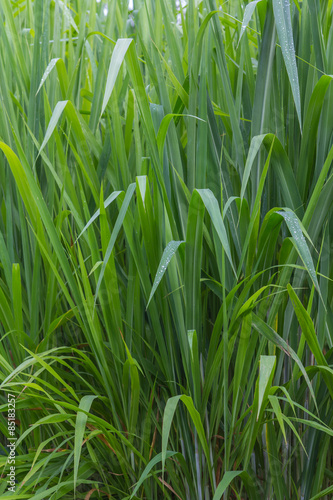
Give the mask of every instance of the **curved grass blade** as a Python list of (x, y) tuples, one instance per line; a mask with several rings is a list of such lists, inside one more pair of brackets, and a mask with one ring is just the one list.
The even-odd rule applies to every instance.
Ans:
[(277, 397), (273, 395), (269, 395), (268, 398), (269, 402), (270, 402), (277, 419), (280, 426), (281, 431), (283, 435), (285, 443), (287, 443), (287, 439), (286, 435), (285, 428), (283, 421), (281, 408), (279, 404), (278, 399)]
[[(243, 200), (248, 180), (249, 179), (253, 163), (263, 141), (267, 134), (261, 134), (252, 138), (249, 150), (247, 157), (242, 181), (241, 192), (240, 196)], [(260, 1), (262, 0), (257, 0)]]
[(297, 182), (301, 197), (303, 200), (312, 171), (312, 167), (314, 160), (316, 145), (316, 141), (314, 139), (317, 134), (320, 116), (321, 116), (324, 100), (332, 79), (332, 75), (323, 75), (317, 83), (312, 93), (306, 114), (304, 119), (304, 123), (302, 141), (297, 173)]
[(172, 258), (176, 252), (178, 248), (185, 241), (170, 241), (164, 251), (158, 268), (156, 274), (151, 292), (148, 300), (147, 307), (148, 308), (150, 302), (157, 288), (163, 277)]
[(292, 241), (310, 276), (321, 298), (321, 293), (314, 266), (312, 258), (308, 247), (302, 231), (301, 225), (298, 218), (295, 213), (290, 210), (286, 209), (285, 210), (276, 212), (281, 215), (284, 219), (287, 225), (289, 230), (293, 237)]
[(213, 500), (219, 500), (230, 484), (237, 476), (241, 478), (248, 493), (248, 498), (252, 500), (257, 498), (258, 491), (251, 476), (250, 476), (248, 472), (244, 471), (226, 471), (214, 494)]
[(66, 101), (59, 101), (56, 105), (53, 112), (45, 134), (44, 139), (41, 145), (39, 151), (39, 155), (49, 140), (66, 106), (69, 101), (65, 100)]
[(121, 65), (125, 57), (127, 50), (134, 39), (119, 38), (113, 51), (110, 63), (103, 100), (100, 116), (102, 115), (108, 103), (114, 87)]
[[(147, 477), (148, 477), (149, 473), (154, 466), (162, 460), (162, 453), (160, 453), (154, 457), (147, 465), (140, 477), (140, 478), (133, 491), (130, 497), (129, 496), (129, 500), (132, 499), (140, 487)], [(176, 455), (179, 455), (179, 452), (167, 451), (165, 455), (165, 458), (169, 458)]]
[(166, 451), (171, 426), (174, 414), (180, 399), (185, 404), (195, 427), (197, 433), (206, 458), (211, 480), (212, 480), (212, 469), (210, 463), (209, 449), (199, 412), (195, 409), (192, 398), (188, 396), (182, 395), (180, 396), (175, 396), (168, 399), (164, 412), (162, 434), (162, 471), (164, 471), (164, 467), (167, 451)]
[(219, 206), (217, 200), (214, 195), (210, 189), (198, 189), (197, 191), (201, 198), (211, 218), (213, 224), (228, 258), (232, 268), (236, 277), (236, 272), (231, 255), (231, 253), (228, 238), (224, 224)]
[[(98, 209), (90, 219), (81, 232), (77, 238), (75, 242), (76, 243), (82, 235), (88, 228), (97, 218), (100, 214), (100, 209)], [(105, 200), (104, 204), (104, 208), (106, 208), (123, 192), (121, 191), (115, 191)]]
[(167, 455), (167, 445), (169, 437), (172, 422), (175, 411), (181, 396), (179, 395), (168, 399), (165, 407), (163, 419), (162, 436), (162, 450), (161, 454), (162, 470), (162, 474), (165, 466), (165, 462)]
[(206, 123), (206, 121), (199, 117), (193, 115), (187, 114), (183, 114), (169, 113), (163, 117), (162, 121), (159, 128), (156, 139), (159, 152), (160, 159), (162, 159), (163, 148), (169, 125), (174, 117), (189, 117), (203, 122)]
[(258, 402), (257, 421), (260, 414), (262, 404), (267, 397), (267, 395), (265, 399), (265, 393), (266, 395), (270, 386), (274, 375), (274, 371), (276, 363), (276, 356), (265, 356), (260, 356), (259, 381), (259, 395)]
[(244, 472), (242, 471), (226, 471), (224, 475), (216, 490), (214, 494), (213, 500), (220, 500), (223, 494), (230, 484), (234, 478), (242, 474)]
[(79, 464), (83, 442), (84, 433), (87, 420), (88, 416), (85, 412), (89, 412), (91, 405), (93, 401), (98, 396), (92, 395), (87, 395), (82, 397), (79, 405), (79, 409), (84, 411), (78, 411), (75, 427), (74, 452), (74, 497), (75, 499), (76, 483), (77, 485)]
[[(324, 355), (320, 347), (313, 323), (309, 314), (302, 304), (297, 295), (289, 283), (287, 286), (289, 295), (291, 299), (295, 312), (302, 330), (304, 336), (308, 345), (316, 360), (317, 364), (328, 368), (328, 364)], [(324, 378), (332, 398), (333, 398), (333, 381), (332, 374), (327, 372), (323, 371), (323, 378)]]
[(57, 62), (60, 58), (53, 58), (48, 65), (43, 75), (39, 86), (35, 95), (37, 96), (42, 86), (46, 80), (48, 76), (51, 72), (52, 70), (55, 66)]
[(134, 192), (136, 188), (136, 184), (132, 183), (128, 188), (123, 202), (112, 233), (109, 242), (105, 255), (104, 261), (102, 267), (98, 280), (96, 288), (95, 297), (95, 305), (97, 299), (98, 293), (104, 274), (106, 266), (110, 257), (117, 237), (120, 230), (128, 208)]
[(276, 345), (296, 362), (305, 379), (306, 382), (317, 409), (318, 408), (314, 391), (307, 373), (301, 361), (295, 352), (280, 335), (261, 319), (257, 315), (253, 313), (252, 318), (252, 326), (262, 335), (268, 340), (272, 342)]
[(50, 74), (54, 68), (56, 66), (57, 66), (59, 75), (60, 85), (63, 89), (63, 93), (64, 95), (65, 88), (64, 83), (68, 84), (67, 80), (68, 80), (65, 63), (64, 62), (61, 58), (53, 58), (48, 65), (44, 73), (40, 82), (40, 84), (35, 95), (37, 96), (37, 95)]
[(261, 0), (255, 0), (247, 4), (245, 9), (242, 23), (241, 30), (238, 43), (237, 47), (238, 46), (245, 31), (251, 19), (251, 18), (256, 6)]
[(311, 498), (310, 500), (318, 500), (323, 497), (328, 495), (333, 492), (333, 485), (323, 490), (319, 493), (312, 497)]

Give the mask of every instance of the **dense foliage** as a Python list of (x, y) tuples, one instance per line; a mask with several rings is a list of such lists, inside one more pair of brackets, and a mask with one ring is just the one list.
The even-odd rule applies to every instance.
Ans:
[(98, 2), (91, 0), (1, 0), (0, 9), (0, 286), (1, 472), (7, 477), (7, 393), (16, 395), (16, 492), (10, 492), (5, 478), (0, 484), (0, 498), (69, 499), (221, 499), (303, 499), (332, 498), (333, 346), (332, 284), (333, 118), (333, 29), (331, 0), (264, 0), (248, 3), (243, 0), (189, 0), (184, 6), (173, 0), (135, 0), (131, 11), (126, 0)]

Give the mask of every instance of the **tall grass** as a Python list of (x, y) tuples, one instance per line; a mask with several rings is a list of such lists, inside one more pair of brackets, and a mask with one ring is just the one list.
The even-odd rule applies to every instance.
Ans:
[(266, 0), (257, 2), (206, 0), (179, 4), (174, 1), (135, 0), (130, 12), (126, 1), (2, 0), (0, 30), (0, 151), (0, 302), (1, 454), (0, 461), (3, 477), (7, 476), (7, 392), (17, 396), (16, 493), (8, 492), (5, 478), (0, 485), (0, 498), (69, 499), (234, 499), (327, 499), (332, 497), (333, 374), (332, 255), (333, 148), (332, 91), (333, 32), (331, 2)]

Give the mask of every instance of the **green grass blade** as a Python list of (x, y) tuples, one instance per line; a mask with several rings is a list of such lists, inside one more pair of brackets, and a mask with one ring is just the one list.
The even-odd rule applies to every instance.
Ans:
[(78, 410), (75, 426), (74, 454), (74, 496), (78, 479), (78, 472), (80, 459), (87, 419), (89, 418), (87, 414), (90, 410), (92, 403), (97, 396), (86, 395), (81, 399)]
[(299, 123), (301, 130), (302, 128), (300, 93), (296, 61), (294, 44), (292, 27), (290, 9), (289, 3), (282, 0), (273, 0), (273, 7), (276, 27), (286, 68), (291, 87)]
[(181, 244), (185, 241), (170, 241), (164, 250), (155, 276), (153, 285), (147, 304), (147, 309), (150, 302), (156, 290), (166, 271), (169, 263)]

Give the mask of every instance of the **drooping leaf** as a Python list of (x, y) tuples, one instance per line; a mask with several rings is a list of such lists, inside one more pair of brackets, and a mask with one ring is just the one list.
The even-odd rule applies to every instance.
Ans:
[(241, 29), (241, 31), (239, 37), (238, 46), (244, 33), (250, 21), (257, 4), (262, 0), (255, 0), (248, 3), (245, 8), (244, 13)]
[(100, 116), (102, 115), (107, 105), (113, 90), (120, 68), (130, 44), (133, 42), (131, 38), (126, 39), (122, 38), (119, 38), (113, 51), (108, 72), (103, 101)]

